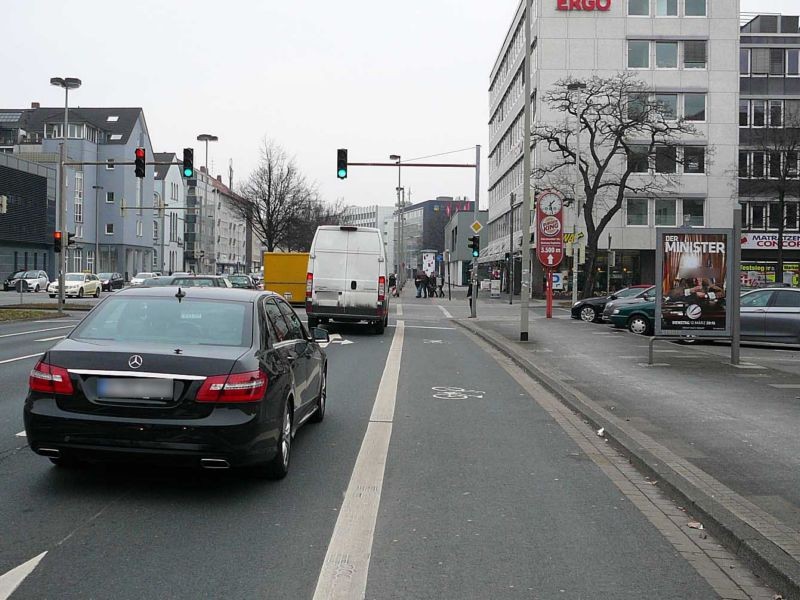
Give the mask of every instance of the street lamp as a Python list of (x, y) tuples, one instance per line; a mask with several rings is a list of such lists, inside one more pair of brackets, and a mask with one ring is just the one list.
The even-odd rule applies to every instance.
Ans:
[(218, 137), (214, 135), (208, 134), (201, 134), (196, 137), (197, 141), (205, 142), (205, 168), (207, 174), (208, 172), (208, 143), (218, 141)]
[(99, 209), (98, 194), (99, 190), (103, 190), (104, 186), (94, 185), (92, 187), (95, 191), (95, 240), (96, 238), (95, 247), (95, 273), (99, 273), (101, 271), (100, 266), (100, 256), (99, 233), (100, 230), (99, 225)]
[(399, 290), (403, 289), (405, 280), (404, 251), (403, 225), (404, 217), (404, 201), (400, 198), (403, 191), (401, 184), (401, 156), (397, 154), (390, 154), (389, 159), (396, 162), (398, 167), (398, 181), (396, 190), (397, 194), (399, 232), (397, 244), (399, 255), (399, 260), (397, 261), (399, 281), (398, 280)]
[(575, 102), (576, 116), (576, 124), (575, 128), (576, 144), (575, 177), (575, 187), (574, 200), (576, 212), (572, 230), (572, 259), (573, 265), (572, 288), (572, 300), (573, 306), (578, 299), (578, 260), (576, 244), (577, 240), (577, 226), (581, 212), (581, 206), (579, 198), (579, 193), (581, 180), (580, 165), (580, 113), (581, 91), (587, 88), (585, 83), (578, 81), (573, 81), (567, 85), (567, 89), (572, 92), (576, 92), (577, 97)]
[[(69, 90), (79, 88), (82, 83), (80, 79), (69, 77), (64, 78), (54, 77), (49, 80), (52, 85), (63, 88), (65, 92), (65, 101), (63, 134), (60, 155), (60, 202), (58, 208), (58, 214), (59, 228), (61, 232), (62, 240), (68, 240), (67, 222), (67, 206), (66, 202), (67, 186), (66, 168), (64, 164), (67, 160), (68, 118), (68, 104)], [(59, 260), (59, 271), (58, 275), (59, 287), (58, 310), (59, 314), (63, 314), (64, 298), (64, 277), (66, 266), (67, 247), (63, 246)]]

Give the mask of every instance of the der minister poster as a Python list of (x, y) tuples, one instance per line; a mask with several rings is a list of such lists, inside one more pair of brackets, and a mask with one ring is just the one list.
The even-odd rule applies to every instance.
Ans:
[(716, 229), (690, 232), (685, 229), (658, 229), (657, 264), (662, 294), (657, 296), (656, 315), (656, 334), (677, 335), (688, 333), (700, 336), (726, 336), (730, 334), (730, 323), (727, 310), (727, 298), (732, 252), (732, 231)]

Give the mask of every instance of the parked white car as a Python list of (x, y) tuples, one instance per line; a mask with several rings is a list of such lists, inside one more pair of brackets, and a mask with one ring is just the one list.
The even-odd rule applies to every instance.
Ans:
[[(102, 287), (102, 283), (96, 275), (83, 273), (65, 273), (65, 297), (74, 296), (80, 298), (88, 296), (100, 297)], [(48, 293), (51, 298), (55, 298), (58, 293), (59, 288), (57, 280), (48, 286)]]
[(141, 272), (134, 276), (131, 280), (131, 285), (136, 286), (140, 285), (146, 280), (157, 276), (157, 274), (153, 272)]
[(26, 280), (28, 291), (34, 292), (38, 292), (41, 290), (46, 290), (49, 284), (49, 278), (45, 271), (39, 270), (32, 270), (30, 271), (26, 271), (21, 279)]

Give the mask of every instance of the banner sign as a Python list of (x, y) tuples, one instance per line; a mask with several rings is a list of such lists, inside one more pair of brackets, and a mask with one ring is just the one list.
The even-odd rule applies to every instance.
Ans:
[(729, 229), (696, 229), (657, 228), (656, 272), (662, 292), (656, 295), (655, 335), (680, 335), (689, 334), (700, 337), (724, 337), (730, 335), (730, 319), (726, 299), (727, 290), (732, 277), (733, 247), (733, 231)]
[[(742, 249), (764, 249), (777, 250), (778, 246), (778, 233), (754, 233), (750, 232), (742, 234), (741, 244)], [(784, 233), (783, 238), (783, 249), (800, 249), (800, 234), (796, 233)]]
[(563, 256), (563, 196), (555, 190), (546, 190), (538, 194), (536, 204), (537, 242), (537, 255), (541, 264), (547, 268), (553, 269), (561, 263)]

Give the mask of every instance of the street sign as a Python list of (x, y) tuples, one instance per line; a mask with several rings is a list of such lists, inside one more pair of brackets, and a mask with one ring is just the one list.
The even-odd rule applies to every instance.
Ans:
[(536, 204), (537, 242), (537, 255), (541, 264), (549, 269), (553, 269), (559, 265), (563, 258), (563, 196), (557, 190), (545, 190), (538, 195)]
[(475, 232), (473, 233), (478, 234), (483, 228), (483, 227), (479, 221), (475, 220), (470, 226), (470, 228)]

